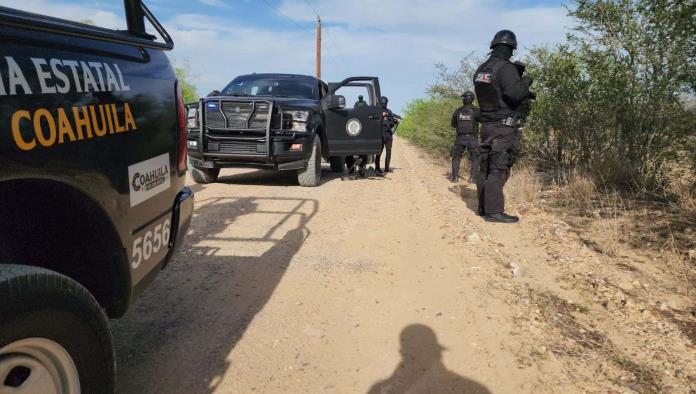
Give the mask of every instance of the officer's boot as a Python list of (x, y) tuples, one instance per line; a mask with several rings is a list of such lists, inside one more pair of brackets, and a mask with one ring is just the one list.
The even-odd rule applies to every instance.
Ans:
[(498, 213), (496, 214), (489, 214), (485, 215), (485, 219), (487, 222), (506, 223), (516, 223), (520, 220), (517, 216), (509, 215), (505, 213)]

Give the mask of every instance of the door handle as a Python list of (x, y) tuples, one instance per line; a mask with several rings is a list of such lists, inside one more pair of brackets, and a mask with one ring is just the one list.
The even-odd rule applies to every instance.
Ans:
[(371, 115), (370, 114), (368, 118), (371, 120), (376, 120), (380, 119), (380, 115), (374, 114)]

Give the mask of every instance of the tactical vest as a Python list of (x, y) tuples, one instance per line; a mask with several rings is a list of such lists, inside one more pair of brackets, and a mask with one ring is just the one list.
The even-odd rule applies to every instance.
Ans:
[(475, 113), (472, 107), (463, 107), (458, 111), (457, 118), (457, 135), (472, 135), (476, 134), (477, 130), (475, 118)]
[(481, 112), (496, 112), (511, 109), (505, 101), (504, 102), (502, 88), (499, 79), (498, 74), (500, 70), (508, 61), (500, 58), (491, 57), (479, 67), (474, 75), (474, 82), (475, 90)]

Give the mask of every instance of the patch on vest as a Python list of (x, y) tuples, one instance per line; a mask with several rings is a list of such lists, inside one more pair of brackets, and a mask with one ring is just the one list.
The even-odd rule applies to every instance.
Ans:
[(476, 75), (475, 82), (487, 83), (491, 83), (492, 77), (492, 73), (480, 73)]
[(460, 114), (459, 116), (459, 120), (468, 121), (472, 120), (472, 119), (471, 115)]

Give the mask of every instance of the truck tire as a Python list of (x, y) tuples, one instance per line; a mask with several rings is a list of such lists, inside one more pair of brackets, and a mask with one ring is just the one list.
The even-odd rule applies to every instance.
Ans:
[(207, 184), (216, 182), (220, 173), (220, 169), (208, 169), (198, 168), (191, 166), (191, 174), (194, 181), (199, 184)]
[(337, 173), (341, 173), (344, 171), (345, 165), (345, 158), (341, 156), (333, 156), (329, 158), (329, 159), (331, 171)]
[(90, 293), (78, 283), (63, 275), (41, 268), (17, 265), (0, 265), (0, 346), (0, 392), (26, 392), (30, 393), (59, 392), (68, 394), (87, 393), (112, 393), (115, 388), (115, 365), (113, 343), (106, 316)]
[(321, 177), (321, 145), (319, 137), (315, 135), (311, 154), (308, 160), (307, 167), (303, 170), (298, 170), (298, 181), (301, 186), (306, 187), (314, 187), (318, 185)]

